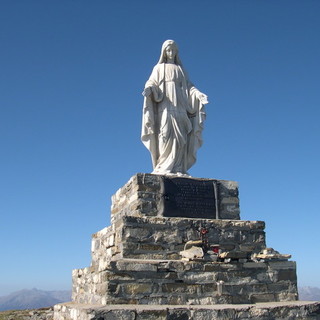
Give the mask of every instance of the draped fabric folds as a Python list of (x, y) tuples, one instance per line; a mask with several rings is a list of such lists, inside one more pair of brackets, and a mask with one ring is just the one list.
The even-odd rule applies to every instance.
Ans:
[(202, 144), (202, 134), (203, 126), (206, 115), (204, 106), (198, 98), (199, 92), (188, 79), (188, 77), (182, 66), (178, 64), (161, 62), (157, 64), (154, 68), (150, 77), (144, 88), (151, 88), (152, 94), (144, 98), (142, 128), (141, 140), (144, 144), (151, 154), (153, 166), (153, 173), (160, 174), (180, 174), (185, 175), (189, 169), (196, 161), (196, 153), (198, 149)]

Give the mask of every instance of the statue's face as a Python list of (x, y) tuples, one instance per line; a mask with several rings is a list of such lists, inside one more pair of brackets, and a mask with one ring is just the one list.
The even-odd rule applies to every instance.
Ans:
[(165, 50), (165, 52), (167, 59), (167, 60), (172, 61), (174, 61), (176, 54), (177, 54), (177, 50), (176, 50), (175, 46), (170, 45), (169, 44)]

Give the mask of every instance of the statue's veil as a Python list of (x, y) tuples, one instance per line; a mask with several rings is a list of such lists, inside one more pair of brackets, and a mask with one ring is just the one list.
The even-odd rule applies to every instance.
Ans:
[(183, 67), (182, 64), (181, 60), (180, 60), (178, 47), (175, 41), (173, 40), (166, 40), (163, 44), (161, 50), (160, 58), (159, 59), (158, 64), (165, 63), (166, 63), (165, 49), (170, 45), (174, 47), (175, 47), (177, 54), (176, 52), (175, 60), (175, 64), (180, 66)]

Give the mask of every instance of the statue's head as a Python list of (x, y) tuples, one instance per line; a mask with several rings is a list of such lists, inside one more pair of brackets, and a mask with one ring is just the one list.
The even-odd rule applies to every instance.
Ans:
[(163, 44), (162, 46), (160, 58), (158, 63), (166, 63), (167, 61), (168, 55), (170, 55), (172, 54), (174, 59), (174, 63), (178, 65), (182, 65), (178, 54), (178, 47), (175, 41), (173, 40), (166, 40)]

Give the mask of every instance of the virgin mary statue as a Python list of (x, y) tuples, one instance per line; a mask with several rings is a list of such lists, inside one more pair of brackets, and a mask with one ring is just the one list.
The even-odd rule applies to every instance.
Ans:
[(168, 40), (163, 43), (160, 58), (158, 64), (154, 67), (150, 77), (146, 84), (143, 92), (144, 100), (143, 110), (142, 133), (141, 137), (142, 141), (151, 154), (154, 174), (161, 174), (168, 175), (172, 174), (184, 176), (188, 175), (187, 171), (196, 162), (196, 153), (198, 149), (202, 144), (202, 134), (203, 126), (206, 115), (204, 105), (208, 103), (207, 96), (194, 87), (189, 80), (186, 72), (183, 67), (178, 54), (178, 48), (176, 44), (173, 40)]

